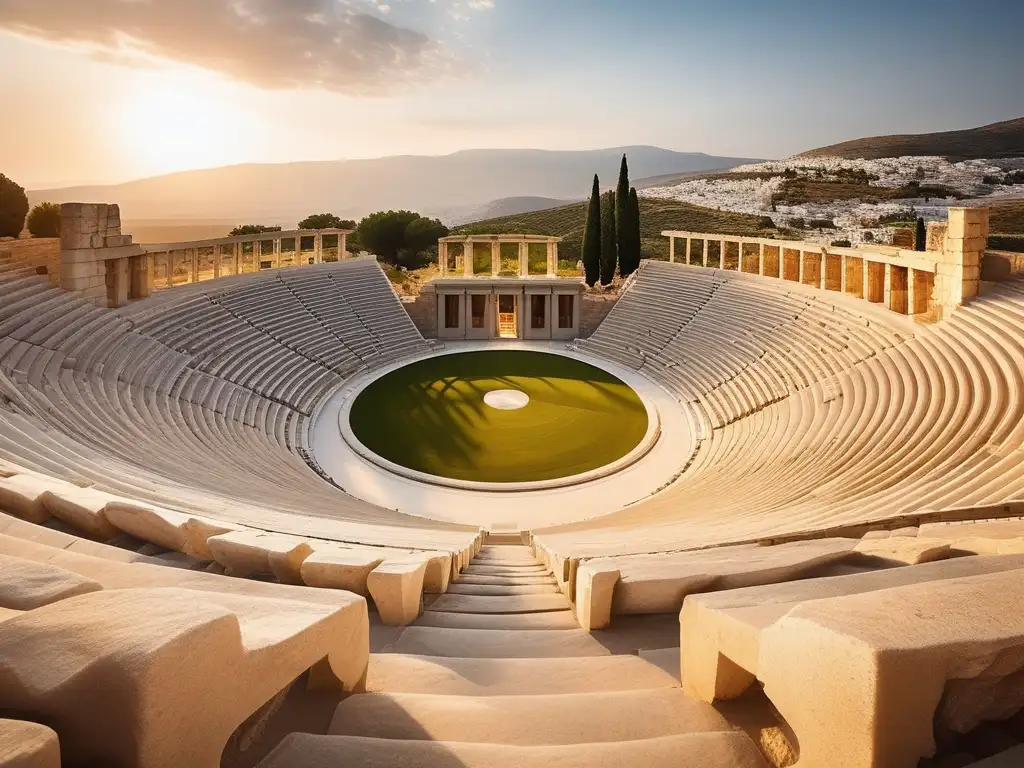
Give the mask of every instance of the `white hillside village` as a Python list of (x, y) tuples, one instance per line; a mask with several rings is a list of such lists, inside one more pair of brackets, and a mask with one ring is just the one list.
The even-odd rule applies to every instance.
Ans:
[[(1021, 174), (1016, 174), (1018, 184), (996, 183), (1009, 181), (1008, 176), (1024, 168), (1024, 159), (978, 159), (952, 163), (942, 157), (905, 156), (870, 160), (829, 157), (799, 157), (740, 166), (708, 178), (689, 180), (676, 185), (649, 188), (642, 191), (642, 196), (674, 200), (732, 212), (769, 215), (778, 227), (794, 227), (806, 222), (809, 230), (805, 238), (822, 242), (845, 239), (854, 243), (891, 241), (893, 230), (885, 222), (923, 217), (927, 221), (945, 221), (948, 208), (962, 205), (965, 198), (1024, 196)], [(868, 179), (873, 187), (898, 188), (916, 184), (925, 187), (944, 187), (959, 196), (936, 197), (923, 195), (876, 202), (854, 199), (788, 204), (776, 201), (784, 182), (796, 179), (821, 182), (841, 181), (853, 174)], [(810, 221), (823, 225), (812, 228)]]

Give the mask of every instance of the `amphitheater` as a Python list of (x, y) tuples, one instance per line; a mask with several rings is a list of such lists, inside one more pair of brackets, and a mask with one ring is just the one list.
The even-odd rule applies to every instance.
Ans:
[[(400, 301), (374, 258), (346, 258), (345, 231), (287, 233), (143, 247), (122, 234), (116, 205), (64, 205), (59, 276), (0, 254), (0, 766), (539, 768), (609, 767), (1005, 768), (1024, 765), (1024, 456), (1024, 278), (985, 281), (987, 210), (951, 209), (948, 223), (931, 226), (927, 251), (827, 248), (812, 244), (671, 231), (672, 262), (644, 262), (605, 317), (588, 325), (588, 295), (579, 282), (552, 275), (558, 239), (496, 236), (441, 243), (442, 277), (414, 303)], [(462, 398), (441, 459), (425, 468), (401, 464), (428, 421), (403, 434), (404, 418), (379, 405), (352, 431), (363, 392), (416, 365), (439, 370), (383, 390), (410, 393), (409, 420), (449, 396)], [(459, 353), (514, 356), (527, 352), (582, 371), (568, 398), (544, 400), (561, 375), (486, 370), (443, 377)], [(445, 469), (487, 450), (490, 462), (527, 461), (567, 445), (563, 470), (480, 480)], [(473, 384), (494, 379), (508, 392), (479, 405)], [(541, 441), (524, 456), (501, 448), (526, 431)], [(552, 413), (557, 426), (515, 429), (531, 413)], [(518, 274), (501, 275), (507, 248), (517, 248)], [(471, 432), (497, 425), (487, 447)]]

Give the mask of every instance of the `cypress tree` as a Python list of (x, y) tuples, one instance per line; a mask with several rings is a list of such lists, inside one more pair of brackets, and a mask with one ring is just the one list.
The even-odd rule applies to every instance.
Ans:
[(616, 195), (612, 192), (608, 192), (604, 197), (601, 209), (601, 249), (600, 276), (601, 284), (606, 286), (610, 284), (614, 277), (617, 261), (616, 215)]
[(628, 222), (629, 230), (625, 233), (620, 233), (620, 238), (626, 242), (628, 257), (625, 261), (620, 248), (620, 273), (625, 277), (636, 271), (639, 267), (641, 252), (640, 214), (638, 197), (635, 188), (630, 187), (628, 205)]
[(915, 251), (926, 251), (926, 237), (927, 235), (925, 223), (923, 217), (918, 217), (916, 222), (915, 245)]
[(598, 175), (595, 174), (585, 227), (582, 252), (582, 258), (585, 275), (585, 281), (588, 286), (593, 286), (600, 278), (602, 249), (602, 230), (601, 199)]
[(624, 274), (628, 274), (632, 260), (632, 255), (630, 249), (630, 234), (632, 230), (629, 221), (629, 175), (627, 157), (623, 154), (617, 186), (615, 193), (615, 224), (617, 236), (618, 252), (617, 256), (620, 267)]

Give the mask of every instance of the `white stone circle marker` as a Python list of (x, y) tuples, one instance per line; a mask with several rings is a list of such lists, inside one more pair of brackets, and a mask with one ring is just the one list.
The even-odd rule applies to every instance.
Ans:
[(526, 393), (516, 390), (504, 389), (502, 390), (495, 390), (488, 392), (484, 395), (484, 402), (491, 407), (501, 410), (514, 410), (524, 408), (529, 402), (529, 397)]

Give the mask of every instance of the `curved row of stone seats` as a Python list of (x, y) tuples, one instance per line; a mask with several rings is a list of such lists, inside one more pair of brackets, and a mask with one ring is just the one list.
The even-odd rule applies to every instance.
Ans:
[(652, 498), (602, 518), (533, 532), (536, 550), (553, 569), (570, 596), (575, 594), (574, 573), (580, 562), (591, 558), (689, 550), (709, 546), (827, 535), (859, 536), (872, 527), (891, 528), (927, 522), (970, 518), (975, 505), (1000, 505), (1024, 493), (1024, 464), (1017, 458), (1024, 441), (1024, 346), (1024, 285), (1017, 279), (960, 309), (951, 319), (834, 376), (711, 433), (701, 444), (681, 480)]
[(577, 618), (582, 628), (589, 630), (606, 628), (614, 615), (678, 612), (687, 595), (699, 592), (726, 590), (753, 585), (788, 581), (804, 577), (823, 567), (858, 560), (857, 540), (836, 538), (813, 540), (768, 546), (747, 545), (715, 548), (670, 554), (591, 559), (579, 566), (575, 580), (575, 601)]
[(1024, 555), (967, 557), (876, 572), (815, 579), (686, 597), (681, 614), (681, 675), (685, 692), (706, 702), (737, 698), (756, 680), (792, 730), (799, 745), (799, 765), (820, 766), (914, 768), (920, 759), (935, 754), (935, 730), (965, 734), (984, 721), (1006, 719), (1020, 709), (1019, 677), (1024, 667), (1024, 616), (1018, 606), (1024, 594)]
[(658, 262), (645, 262), (630, 288), (591, 338), (578, 343), (581, 349), (608, 357), (647, 374), (685, 401), (701, 405), (714, 428), (723, 426), (895, 345), (914, 332), (910, 326), (877, 310), (836, 303), (831, 296), (742, 274), (692, 268)]
[[(193, 559), (218, 562), (229, 576), (244, 578), (256, 576), (274, 577), (281, 583), (343, 589), (372, 598), (383, 623), (403, 626), (417, 617), (421, 610), (423, 592), (442, 594), (474, 554), (477, 538), (464, 549), (454, 552), (359, 546), (257, 530), (139, 503), (90, 488), (83, 488), (31, 473), (14, 474), (0, 479), (0, 509), (22, 520), (40, 525), (52, 516), (76, 530), (104, 539), (123, 533)], [(16, 524), (10, 517), (0, 516), (7, 529)]]
[[(140, 587), (102, 585), (64, 568), (30, 559), (21, 566), (0, 570), (0, 602), (17, 602), (23, 609), (7, 610), (0, 620), (0, 708), (43, 720), (56, 730), (64, 759), (73, 764), (95, 763), (159, 767), (179, 765), (218, 766), (231, 733), (308, 669), (310, 688), (355, 692), (364, 686), (368, 655), (368, 626), (365, 600), (349, 593), (302, 589), (302, 594), (272, 597), (219, 587), (237, 580), (205, 574), (206, 585), (155, 586), (156, 574), (139, 574)], [(185, 572), (153, 566), (110, 563), (121, 570), (154, 568), (175, 576)], [(94, 559), (67, 553), (50, 560)], [(61, 674), (53, 674), (54, 659), (60, 659)], [(134, 573), (121, 574), (126, 582), (136, 581)], [(68, 584), (78, 581), (79, 590), (68, 590)]]
[(41, 724), (22, 720), (0, 719), (0, 768), (61, 768), (60, 747), (57, 734), (51, 729)]
[[(411, 517), (353, 500), (312, 473), (301, 452), (305, 417), (292, 407), (191, 367), (193, 357), (132, 331), (132, 322), (117, 314), (85, 306), (73, 296), (56, 291), (54, 301), (64, 310), (47, 326), (28, 310), (11, 315), (10, 336), (0, 339), (0, 372), (7, 371), (0, 385), (14, 411), (0, 410), (0, 456), (36, 471), (145, 502), (158, 508), (183, 509), (192, 517), (226, 518), (228, 525), (219, 532), (250, 527), (333, 540), (342, 551), (338, 558), (368, 558), (359, 548), (381, 549), (388, 563), (375, 578), (383, 591), (400, 579), (401, 616), (421, 600), (411, 594), (418, 577), (413, 560), (425, 561), (425, 588), (441, 591), (478, 545), (478, 530)], [(346, 303), (359, 307), (361, 293), (388, 283), (374, 262), (361, 262), (336, 270), (300, 270), (296, 279), (323, 285), (335, 293), (351, 288), (330, 276), (366, 273)], [(380, 325), (391, 310), (402, 319), (390, 324), (425, 346), (391, 292), (389, 304), (371, 314)], [(316, 578), (348, 583), (353, 578), (337, 563), (326, 563)], [(195, 303), (186, 292), (175, 298), (169, 293), (160, 297), (167, 306)], [(75, 328), (66, 328), (62, 317), (75, 317)], [(41, 293), (52, 290), (32, 283)]]
[(190, 356), (196, 368), (286, 403), (307, 414), (325, 392), (357, 369), (429, 350), (390, 287), (390, 283), (373, 260), (355, 260), (303, 268), (296, 276), (282, 272), (239, 276), (166, 293), (120, 310), (121, 315), (131, 320), (136, 331)]

